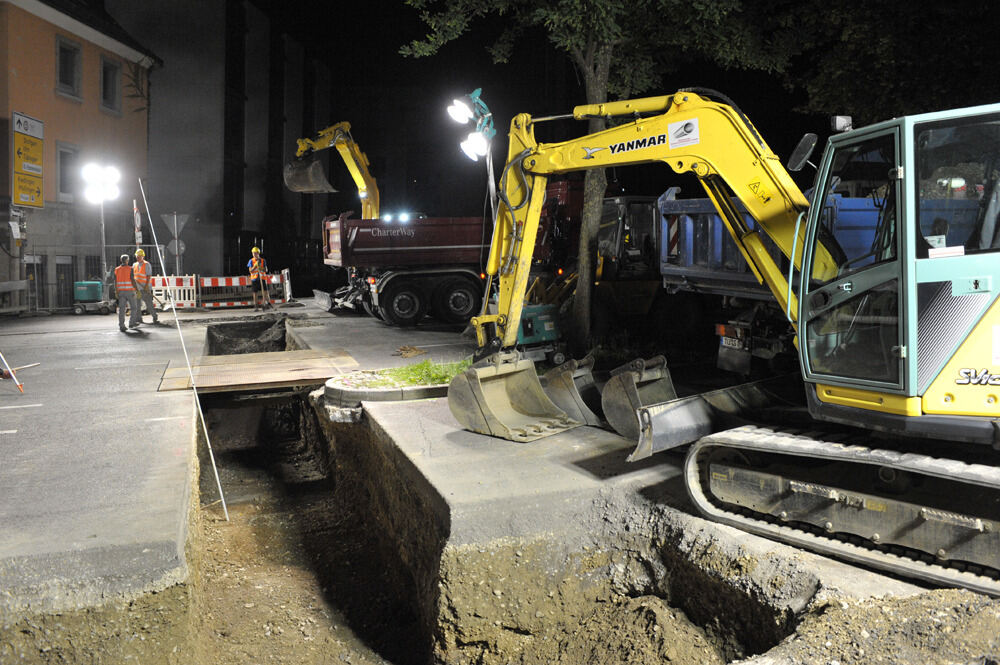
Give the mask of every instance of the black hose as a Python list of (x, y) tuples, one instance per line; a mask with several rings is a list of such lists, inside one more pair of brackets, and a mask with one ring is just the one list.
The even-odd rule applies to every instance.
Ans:
[(721, 92), (709, 88), (693, 87), (680, 89), (679, 92), (692, 92), (708, 98), (723, 102), (732, 108), (743, 121), (749, 131), (758, 142), (763, 148), (764, 141), (750, 122), (748, 118), (733, 100)]

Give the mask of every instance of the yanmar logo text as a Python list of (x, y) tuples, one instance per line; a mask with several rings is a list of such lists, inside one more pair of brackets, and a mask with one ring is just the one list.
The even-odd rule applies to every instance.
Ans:
[(959, 385), (991, 385), (993, 386), (1000, 385), (1000, 374), (993, 374), (987, 369), (978, 370), (970, 368), (963, 368), (958, 371), (959, 377), (954, 382)]
[(609, 148), (612, 154), (616, 154), (660, 145), (667, 143), (667, 134), (659, 134), (652, 136), (633, 140), (610, 145)]

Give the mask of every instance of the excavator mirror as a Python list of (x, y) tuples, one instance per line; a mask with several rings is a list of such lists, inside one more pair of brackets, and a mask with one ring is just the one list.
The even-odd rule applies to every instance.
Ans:
[(809, 163), (809, 158), (816, 145), (818, 138), (815, 133), (807, 133), (801, 139), (789, 158), (787, 165), (787, 169), (792, 172), (797, 172), (801, 170), (806, 163)]
[(284, 167), (284, 180), (287, 188), (293, 192), (306, 193), (334, 193), (338, 191), (330, 185), (325, 175), (322, 163), (317, 155), (311, 154), (305, 157), (294, 159)]

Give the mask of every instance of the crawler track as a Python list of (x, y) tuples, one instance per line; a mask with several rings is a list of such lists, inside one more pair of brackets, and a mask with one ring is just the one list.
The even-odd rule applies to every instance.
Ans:
[[(692, 500), (705, 515), (718, 522), (838, 558), (945, 586), (958, 586), (1000, 597), (1000, 468), (910, 453), (839, 443), (811, 432), (791, 432), (746, 426), (706, 436), (691, 447), (685, 463), (685, 481)], [(867, 481), (868, 477), (916, 479), (912, 488), (903, 486), (886, 493)]]

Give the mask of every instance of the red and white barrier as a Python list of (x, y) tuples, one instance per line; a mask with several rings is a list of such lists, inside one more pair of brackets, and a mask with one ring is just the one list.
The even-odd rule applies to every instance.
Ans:
[[(250, 276), (240, 276), (238, 277), (203, 277), (199, 279), (201, 307), (208, 308), (250, 307), (254, 305)], [(290, 272), (286, 269), (280, 273), (266, 276), (265, 282), (268, 286), (268, 293), (271, 303), (278, 304), (288, 302), (291, 298)]]
[(184, 308), (189, 309), (197, 306), (197, 279), (195, 275), (185, 276), (152, 276), (150, 280), (153, 295), (163, 303), (163, 307), (167, 308), (171, 303), (178, 309)]

